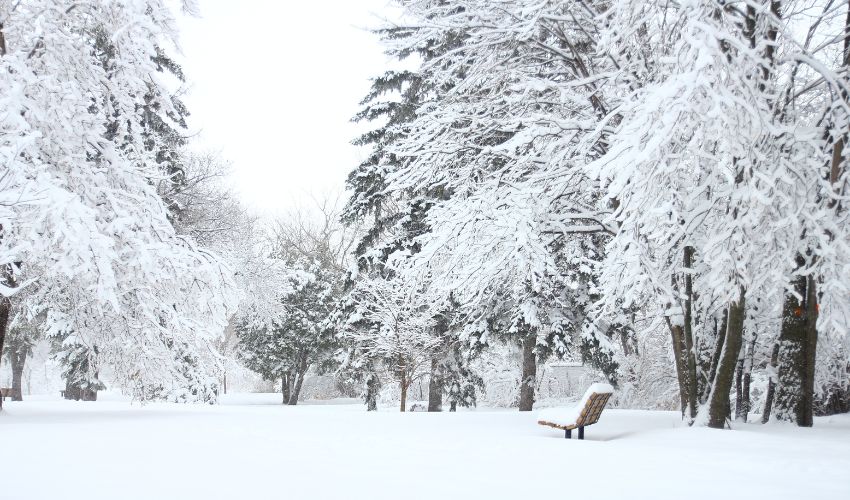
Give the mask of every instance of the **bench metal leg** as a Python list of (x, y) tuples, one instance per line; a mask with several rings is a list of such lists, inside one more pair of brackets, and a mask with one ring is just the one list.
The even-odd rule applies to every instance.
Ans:
[(565, 438), (567, 439), (571, 439), (571, 429), (566, 429), (565, 432)]
[(578, 428), (578, 438), (579, 440), (583, 440), (584, 438), (584, 428), (583, 426)]

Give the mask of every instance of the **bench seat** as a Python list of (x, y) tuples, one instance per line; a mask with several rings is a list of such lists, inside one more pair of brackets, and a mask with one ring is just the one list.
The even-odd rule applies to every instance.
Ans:
[(584, 427), (594, 424), (598, 421), (605, 406), (613, 393), (613, 386), (603, 383), (595, 383), (589, 387), (580, 401), (574, 407), (566, 407), (545, 409), (538, 413), (538, 424), (564, 430), (566, 438), (570, 438), (572, 429), (579, 429), (579, 439), (584, 439)]

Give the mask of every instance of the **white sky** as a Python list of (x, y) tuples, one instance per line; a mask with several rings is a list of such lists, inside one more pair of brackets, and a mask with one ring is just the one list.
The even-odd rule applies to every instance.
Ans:
[(181, 45), (184, 69), (190, 82), (189, 93), (185, 100), (191, 114), (189, 128), (200, 133), (196, 141), (201, 147), (218, 151), (233, 164), (233, 186), (248, 207), (264, 215), (275, 215), (309, 202), (309, 197), (339, 194), (343, 189), (346, 176), (364, 155), (349, 143), (362, 128), (349, 122), (370, 85), (369, 78), (382, 74), (388, 61), (375, 36), (363, 28), (378, 26), (382, 17), (389, 17), (388, 0), (327, 0), (322, 2), (275, 0), (198, 0), (201, 18), (181, 18)]

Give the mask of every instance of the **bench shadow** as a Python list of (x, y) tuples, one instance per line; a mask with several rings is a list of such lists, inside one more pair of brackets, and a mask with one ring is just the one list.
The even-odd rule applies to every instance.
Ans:
[(605, 436), (605, 439), (599, 439), (599, 441), (610, 441), (624, 438), (629, 437), (636, 435), (640, 433), (639, 431), (625, 431)]
[[(585, 441), (608, 442), (631, 437), (647, 432), (644, 430), (631, 429), (633, 430), (613, 431), (604, 431), (596, 433), (591, 432), (591, 430), (587, 430), (583, 440)], [(563, 432), (559, 433), (547, 433), (546, 439), (572, 440), (577, 441), (579, 440), (575, 434), (569, 439), (565, 438)]]

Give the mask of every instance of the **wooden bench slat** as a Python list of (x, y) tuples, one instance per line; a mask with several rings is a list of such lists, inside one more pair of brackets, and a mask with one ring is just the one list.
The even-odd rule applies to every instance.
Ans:
[(562, 430), (572, 430), (578, 428), (578, 426), (576, 425), (565, 426), (551, 422), (546, 421), (542, 420), (538, 420), (538, 424), (555, 428)]
[(16, 395), (18, 400), (22, 398), (19, 393), (16, 389), (12, 388), (0, 388), (0, 398), (4, 399), (9, 398), (15, 399)]
[[(555, 428), (566, 431), (570, 431), (574, 429), (579, 429), (579, 439), (583, 438), (583, 428), (598, 422), (604, 409), (612, 394), (607, 392), (605, 393), (594, 393), (590, 394), (584, 406), (580, 411), (575, 423), (566, 425), (559, 424), (545, 420), (538, 420), (538, 424)], [(567, 432), (567, 438), (571, 434)]]

